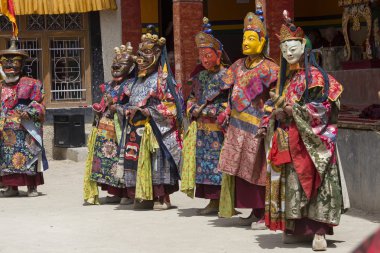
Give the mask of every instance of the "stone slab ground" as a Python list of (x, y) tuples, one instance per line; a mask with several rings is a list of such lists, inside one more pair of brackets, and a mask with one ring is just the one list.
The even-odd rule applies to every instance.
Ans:
[[(205, 206), (206, 202), (198, 199), (193, 200), (188, 198), (182, 193), (173, 194), (172, 202), (177, 208), (162, 212), (133, 210), (128, 206), (111, 205), (91, 206), (83, 206), (82, 193), (82, 185), (84, 162), (78, 163), (66, 161), (51, 161), (50, 170), (45, 173), (45, 185), (39, 188), (41, 196), (37, 198), (28, 198), (23, 196), (15, 198), (0, 199), (0, 253), (37, 253), (83, 252), (87, 253), (98, 252), (116, 253), (121, 252), (131, 253), (136, 252), (142, 253), (149, 252), (159, 253), (184, 252), (213, 252), (217, 253), (230, 252), (312, 252), (309, 244), (285, 245), (281, 244), (281, 234), (267, 231), (254, 231), (235, 225), (237, 218), (229, 219), (219, 219), (214, 216), (196, 216), (196, 209)], [(335, 229), (335, 235), (327, 237), (329, 246), (328, 252), (350, 252), (365, 238), (379, 227), (379, 217), (373, 216), (357, 211), (350, 211), (348, 215), (344, 215), (340, 226)], [(21, 188), (24, 196), (26, 188)]]

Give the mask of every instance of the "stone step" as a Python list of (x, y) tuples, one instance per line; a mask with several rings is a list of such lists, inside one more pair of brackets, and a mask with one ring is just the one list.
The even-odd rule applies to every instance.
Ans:
[(66, 159), (76, 162), (81, 162), (86, 161), (88, 154), (88, 148), (86, 147), (79, 147), (75, 148), (67, 148), (66, 157)]
[(88, 152), (87, 143), (89, 135), (89, 134), (87, 131), (85, 134), (86, 146), (82, 147), (69, 148), (55, 147), (53, 141), (52, 142), (52, 147), (53, 145), (51, 157), (55, 160), (67, 160), (65, 159), (71, 160), (77, 162), (86, 161)]

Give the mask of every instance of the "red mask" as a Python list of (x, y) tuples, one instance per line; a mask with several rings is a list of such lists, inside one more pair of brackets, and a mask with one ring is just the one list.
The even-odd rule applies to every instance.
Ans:
[(216, 66), (219, 66), (221, 61), (221, 52), (220, 50), (216, 51), (214, 49), (210, 48), (199, 48), (199, 58), (202, 63), (202, 65), (205, 69), (210, 70), (214, 70)]

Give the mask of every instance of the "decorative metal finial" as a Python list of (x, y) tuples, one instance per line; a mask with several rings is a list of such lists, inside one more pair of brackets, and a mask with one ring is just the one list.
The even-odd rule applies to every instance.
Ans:
[(10, 40), (10, 48), (8, 49), (13, 50), (18, 50), (17, 43), (18, 39), (16, 37), (12, 37)]

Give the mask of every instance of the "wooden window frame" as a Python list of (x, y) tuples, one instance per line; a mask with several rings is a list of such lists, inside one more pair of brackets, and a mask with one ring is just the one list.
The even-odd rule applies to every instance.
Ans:
[[(44, 30), (38, 31), (32, 31), (26, 30), (27, 20), (27, 15), (19, 16), (19, 38), (31, 39), (31, 38), (39, 40), (41, 49), (41, 78), (44, 85), (45, 95), (45, 103), (47, 108), (65, 108), (87, 106), (92, 102), (91, 81), (90, 46), (88, 16), (85, 12), (83, 15), (83, 29), (79, 30), (53, 31)], [(85, 99), (78, 101), (56, 101), (52, 100), (51, 87), (52, 89), (52, 77), (50, 47), (50, 39), (58, 39), (79, 38), (81, 42), (81, 46), (84, 48), (82, 57), (83, 61), (81, 64), (82, 70), (82, 75), (83, 79), (82, 83), (86, 90), (85, 93)], [(2, 31), (0, 35), (0, 48), (4, 50), (7, 46), (7, 41), (11, 37), (11, 33)]]

